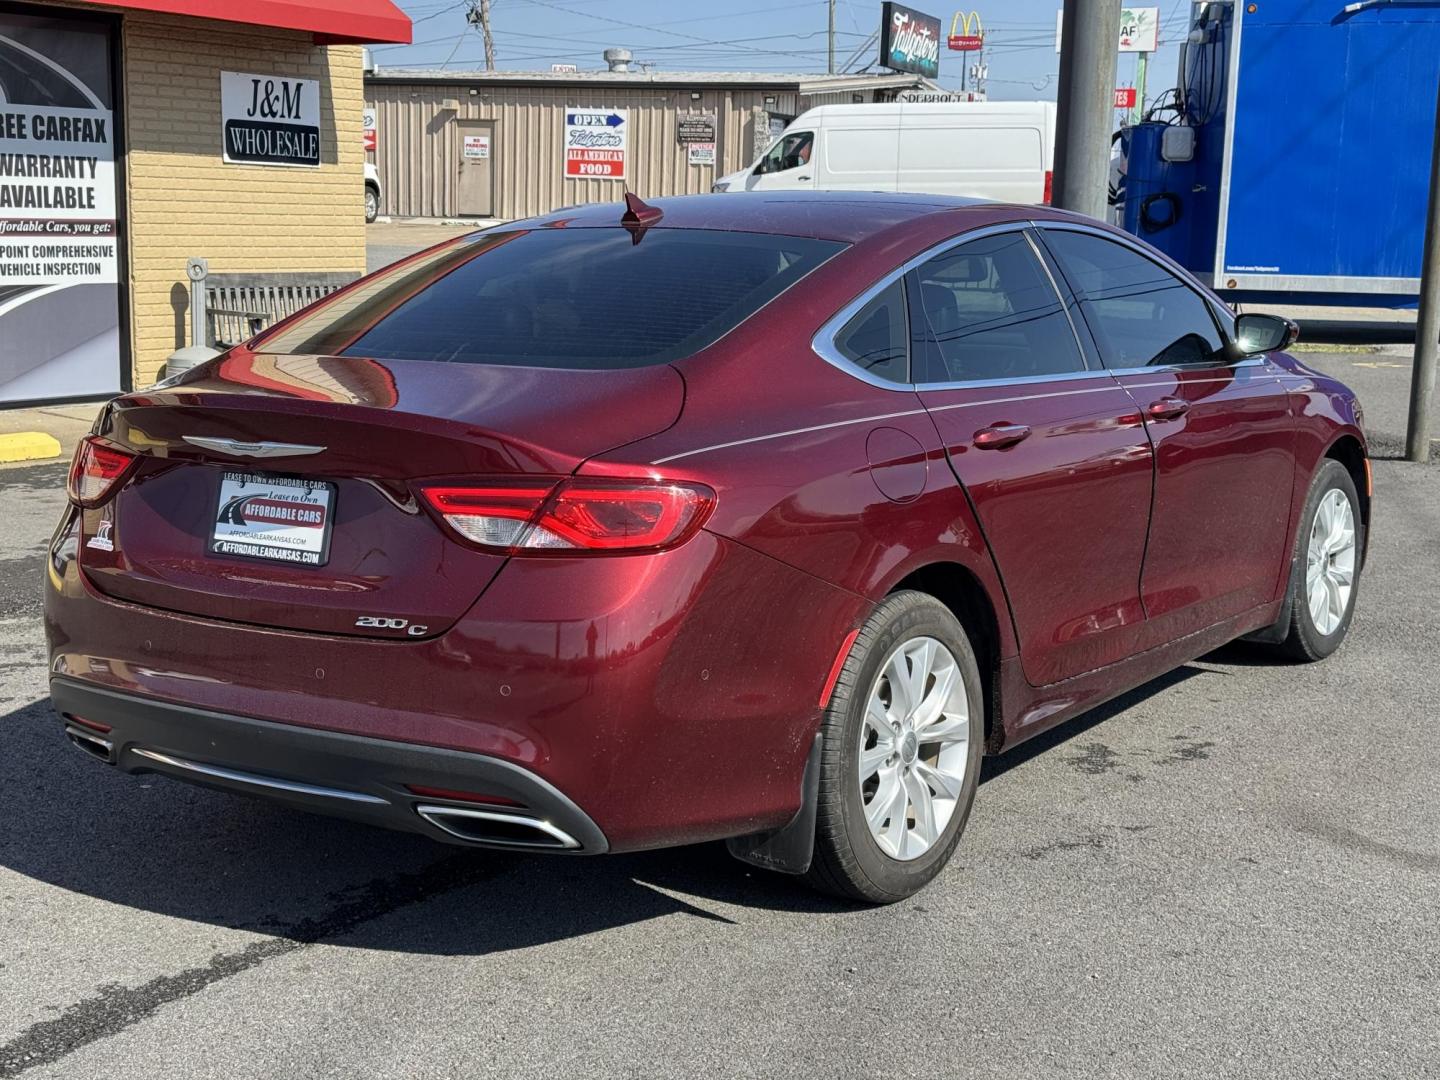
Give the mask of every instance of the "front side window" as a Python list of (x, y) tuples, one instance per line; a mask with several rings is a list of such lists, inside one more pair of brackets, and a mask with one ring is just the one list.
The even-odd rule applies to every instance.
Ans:
[(760, 161), (755, 170), (756, 175), (760, 175), (784, 171), (801, 167), (809, 163), (813, 147), (814, 135), (810, 132), (796, 132), (785, 135), (769, 149)]
[(256, 343), (262, 351), (456, 363), (586, 369), (632, 368), (678, 360), (707, 347), (844, 247), (843, 243), (771, 234), (652, 228), (637, 237), (620, 227), (491, 231), (379, 273)]
[(1223, 343), (1208, 303), (1189, 286), (1165, 268), (1128, 247), (1096, 235), (1051, 228), (1044, 233), (1046, 243), (1080, 299), (1080, 307), (1100, 349), (1106, 366), (1117, 369), (1223, 363)]
[(1024, 234), (1017, 231), (981, 238), (955, 247), (927, 262), (912, 274), (912, 287), (922, 310), (930, 341), (920, 382), (941, 382), (1023, 378), (1085, 370), (1072, 327), (1051, 281)]
[(909, 333), (903, 282), (897, 280), (868, 302), (833, 339), (836, 349), (857, 367), (874, 376), (898, 383), (909, 382), (908, 343)]

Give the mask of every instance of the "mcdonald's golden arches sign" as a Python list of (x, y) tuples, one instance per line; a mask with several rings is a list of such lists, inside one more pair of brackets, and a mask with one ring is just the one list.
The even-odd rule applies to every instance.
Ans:
[(978, 11), (967, 13), (957, 11), (953, 17), (948, 40), (949, 50), (964, 52), (983, 49), (984, 39), (983, 27)]

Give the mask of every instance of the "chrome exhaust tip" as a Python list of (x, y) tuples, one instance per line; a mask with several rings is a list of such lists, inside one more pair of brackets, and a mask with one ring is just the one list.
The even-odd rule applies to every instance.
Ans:
[(454, 837), (474, 843), (537, 850), (579, 850), (582, 845), (569, 834), (547, 821), (526, 815), (440, 805), (423, 804), (415, 806), (416, 812), (431, 825)]
[(115, 764), (115, 757), (113, 743), (97, 734), (86, 730), (74, 724), (66, 724), (65, 735), (72, 745), (88, 755), (107, 764)]

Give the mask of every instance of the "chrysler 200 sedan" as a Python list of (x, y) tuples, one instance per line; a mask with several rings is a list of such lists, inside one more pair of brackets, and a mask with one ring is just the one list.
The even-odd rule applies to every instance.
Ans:
[(455, 239), (378, 272), (172, 382), (113, 400), (76, 454), (66, 510), (47, 555), (51, 694), (72, 743), (102, 761), (475, 846), (599, 853), (726, 839), (735, 856), (862, 902), (895, 902), (932, 880), (953, 853), (975, 797), (981, 761), (1230, 640), (1246, 636), (1296, 660), (1320, 660), (1342, 643), (1353, 614), (1372, 495), (1360, 411), (1352, 392), (1284, 353), (1295, 327), (1273, 316), (1233, 313), (1190, 275), (1132, 236), (1053, 209), (899, 195), (812, 194), (696, 197), (576, 208)]

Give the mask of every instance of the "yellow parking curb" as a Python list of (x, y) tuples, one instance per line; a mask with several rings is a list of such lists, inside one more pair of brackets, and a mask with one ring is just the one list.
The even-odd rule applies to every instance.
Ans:
[(12, 433), (0, 434), (0, 463), (58, 458), (62, 452), (61, 444), (54, 436), (41, 432), (18, 432)]

